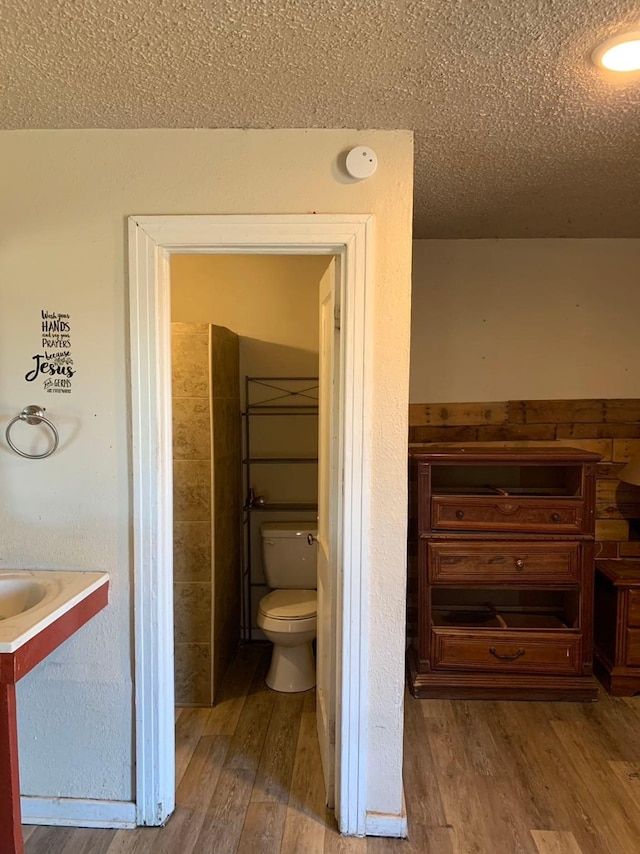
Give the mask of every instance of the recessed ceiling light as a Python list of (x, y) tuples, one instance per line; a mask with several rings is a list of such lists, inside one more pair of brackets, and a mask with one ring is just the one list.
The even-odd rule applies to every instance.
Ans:
[(640, 70), (640, 32), (631, 32), (609, 39), (595, 49), (592, 55), (593, 62), (608, 70), (619, 72), (630, 72)]

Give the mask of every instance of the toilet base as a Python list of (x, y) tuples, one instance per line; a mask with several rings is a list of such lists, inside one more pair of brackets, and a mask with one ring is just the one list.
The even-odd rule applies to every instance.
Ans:
[(316, 683), (315, 662), (311, 641), (295, 646), (285, 646), (274, 644), (270, 667), (266, 677), (266, 683), (269, 688), (279, 692), (290, 693), (306, 691), (314, 687)]

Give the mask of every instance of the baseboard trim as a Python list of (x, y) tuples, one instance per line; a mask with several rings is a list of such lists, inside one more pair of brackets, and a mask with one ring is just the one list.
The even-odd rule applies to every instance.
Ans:
[(28, 825), (39, 825), (96, 828), (136, 828), (136, 804), (132, 802), (109, 801), (69, 798), (49, 798), (30, 796), (25, 796), (21, 798), (22, 822)]
[(401, 838), (407, 837), (408, 828), (407, 823), (407, 817), (405, 811), (401, 815), (367, 812), (365, 822), (365, 836), (371, 836)]

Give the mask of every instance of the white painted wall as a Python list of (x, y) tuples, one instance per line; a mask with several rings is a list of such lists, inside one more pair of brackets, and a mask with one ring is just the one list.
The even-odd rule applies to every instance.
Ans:
[[(406, 498), (405, 491), (410, 295), (412, 136), (408, 131), (7, 131), (0, 133), (0, 157), (4, 164), (0, 259), (0, 428), (27, 403), (42, 403), (61, 430), (61, 448), (53, 458), (38, 462), (19, 459), (0, 442), (0, 529), (3, 533), (0, 568), (21, 566), (105, 569), (111, 573), (113, 587), (110, 607), (24, 680), (19, 691), (23, 793), (126, 800), (133, 796), (132, 669), (130, 590), (132, 574), (128, 373), (127, 358), (126, 216), (133, 214), (352, 212), (376, 214), (375, 351), (373, 405), (376, 423), (371, 445), (375, 463), (371, 487), (370, 604), (371, 633), (368, 810), (399, 814), (401, 803)], [(73, 355), (77, 370), (71, 395), (44, 395), (23, 380), (39, 342), (40, 312), (43, 308), (71, 313)], [(364, 142), (376, 149), (380, 167), (371, 179), (358, 183), (345, 178), (337, 164), (347, 149)]]
[(414, 241), (410, 402), (462, 402), (524, 399), (626, 398), (640, 396), (640, 338), (637, 327), (640, 310), (640, 239), (507, 239), (497, 240)]

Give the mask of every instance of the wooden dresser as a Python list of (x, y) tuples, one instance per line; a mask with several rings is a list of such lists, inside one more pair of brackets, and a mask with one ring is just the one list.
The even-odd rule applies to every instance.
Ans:
[(415, 574), (410, 573), (409, 590), (415, 594), (416, 611), (408, 652), (410, 687), (415, 697), (594, 700), (599, 690), (592, 675), (593, 605), (594, 475), (599, 455), (572, 448), (550, 447), (532, 449), (475, 447), (471, 446), (434, 446), (410, 453), (411, 536), (410, 553), (415, 556)]
[(596, 560), (594, 643), (596, 674), (614, 696), (630, 696), (640, 691), (640, 560)]

